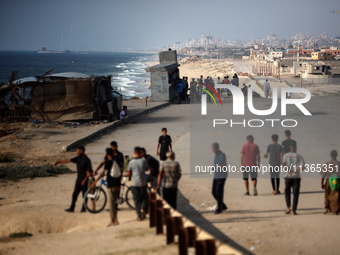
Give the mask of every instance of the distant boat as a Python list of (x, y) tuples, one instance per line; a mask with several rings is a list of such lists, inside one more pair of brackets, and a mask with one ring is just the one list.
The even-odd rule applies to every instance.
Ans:
[(75, 54), (89, 54), (89, 51), (78, 51), (80, 52), (76, 52)]
[(65, 54), (71, 52), (68, 50), (47, 50), (46, 46), (43, 46), (42, 48), (38, 50), (38, 53), (52, 53), (57, 54), (55, 53), (61, 54)]

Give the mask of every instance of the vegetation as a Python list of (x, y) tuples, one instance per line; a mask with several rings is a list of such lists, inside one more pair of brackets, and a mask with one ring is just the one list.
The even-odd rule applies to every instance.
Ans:
[(6, 153), (0, 153), (0, 163), (14, 162), (15, 158), (16, 157), (12, 154)]
[(58, 175), (63, 174), (67, 174), (74, 173), (68, 167), (61, 165), (62, 166), (43, 165), (39, 166), (8, 166), (0, 167), (0, 179), (7, 180), (18, 181), (16, 180), (28, 178), (33, 179), (39, 177), (49, 177)]
[(33, 236), (33, 234), (26, 232), (17, 232), (19, 233), (14, 233), (10, 234), (10, 238), (22, 238), (29, 237)]

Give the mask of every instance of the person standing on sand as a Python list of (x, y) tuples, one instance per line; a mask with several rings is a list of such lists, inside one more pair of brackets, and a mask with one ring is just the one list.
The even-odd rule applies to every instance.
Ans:
[(191, 103), (195, 103), (196, 93), (196, 85), (195, 78), (192, 78), (192, 80), (190, 84), (190, 101)]
[[(84, 184), (83, 180), (87, 178), (87, 172), (93, 172), (92, 168), (91, 161), (87, 156), (85, 153), (85, 148), (82, 146), (78, 146), (77, 150), (76, 151), (77, 156), (71, 159), (67, 159), (54, 162), (52, 165), (57, 166), (55, 165), (69, 163), (71, 162), (76, 164), (77, 168), (77, 177), (74, 189), (72, 196), (72, 202), (70, 208), (64, 210), (67, 212), (74, 212), (75, 207), (77, 199), (81, 191), (84, 198), (85, 193), (87, 190), (87, 180)], [(84, 205), (82, 203), (82, 208), (80, 212), (82, 213), (86, 212)]]
[(290, 130), (286, 130), (285, 132), (286, 140), (285, 139), (282, 143), (283, 151), (284, 154), (290, 152), (290, 145), (294, 145), (295, 147), (296, 148), (297, 148), (297, 144), (296, 141), (291, 139), (291, 132)]
[(324, 214), (331, 212), (334, 214), (338, 214), (340, 211), (340, 198), (339, 194), (340, 190), (339, 189), (335, 189), (333, 190), (330, 185), (330, 179), (329, 179), (334, 173), (339, 179), (339, 173), (337, 173), (340, 167), (340, 163), (337, 159), (338, 154), (336, 150), (332, 150), (330, 154), (331, 158), (331, 160), (327, 162), (323, 173), (322, 171), (321, 188), (325, 190), (325, 197), (324, 201), (325, 209)]
[[(222, 96), (222, 92), (223, 92), (219, 87), (217, 90), (219, 96)], [(221, 84), (223, 82), (219, 79), (221, 78), (219, 76), (217, 79), (217, 84)]]
[(186, 101), (187, 99), (187, 94), (189, 85), (188, 82), (188, 78), (184, 76), (183, 77), (182, 83), (183, 85), (183, 90), (182, 97), (183, 101)]
[[(225, 76), (223, 82), (223, 84), (231, 84), (230, 79), (229, 81), (229, 76)], [(228, 96), (232, 95), (231, 94), (231, 91), (230, 93), (229, 89), (226, 88), (225, 91), (226, 91)]]
[[(213, 196), (217, 202), (217, 209), (215, 210), (215, 214), (221, 214), (223, 210), (227, 210), (228, 209), (226, 205), (223, 201), (224, 192), (224, 188), (227, 176), (228, 176), (228, 172), (219, 171), (215, 171), (213, 180), (212, 191)], [(219, 144), (217, 143), (213, 143), (212, 146), (212, 150), (215, 154), (214, 163), (215, 168), (219, 167), (222, 169), (222, 168), (227, 165), (226, 155), (219, 148)]]
[(291, 211), (291, 189), (293, 189), (293, 199), (292, 214), (297, 215), (296, 211), (297, 209), (301, 181), (300, 172), (304, 170), (305, 166), (305, 162), (301, 155), (296, 153), (296, 145), (292, 144), (290, 146), (290, 152), (283, 155), (282, 165), (287, 168), (285, 175), (285, 197), (287, 208), (285, 212), (288, 215)]
[(237, 86), (237, 80), (235, 76), (234, 75), (231, 81), (231, 83), (233, 86)]
[(236, 80), (236, 87), (239, 87), (239, 79), (237, 73), (235, 73), (234, 76)]
[(181, 168), (179, 162), (175, 161), (175, 153), (171, 151), (166, 152), (167, 160), (162, 164), (158, 175), (158, 178), (156, 190), (157, 193), (160, 187), (161, 181), (163, 181), (163, 188), (162, 192), (163, 194), (163, 198), (167, 201), (170, 206), (176, 210), (177, 208), (177, 199), (178, 183), (181, 177)]
[(271, 89), (270, 82), (269, 84), (268, 79), (265, 80), (267, 81), (263, 84), (264, 89), (264, 93), (266, 100), (269, 96), (269, 94)]
[(129, 162), (127, 172), (128, 177), (131, 177), (131, 188), (135, 204), (137, 216), (138, 216), (137, 221), (141, 221), (146, 218), (147, 198), (148, 200), (147, 189), (146, 172), (149, 168), (148, 164), (146, 160), (140, 156), (140, 147), (135, 147), (134, 150), (134, 155), (133, 153), (134, 158)]
[(166, 160), (167, 159), (166, 154), (168, 151), (172, 151), (172, 141), (170, 136), (168, 135), (167, 134), (167, 130), (166, 128), (162, 128), (162, 134), (159, 138), (157, 146), (157, 152), (156, 150), (157, 157), (159, 154), (160, 160), (161, 162)]
[(248, 142), (242, 146), (241, 153), (241, 164), (243, 171), (243, 179), (245, 183), (246, 191), (245, 195), (250, 195), (249, 192), (249, 184), (248, 179), (250, 174), (253, 184), (254, 197), (258, 195), (257, 188), (256, 189), (257, 184), (258, 168), (260, 164), (260, 152), (259, 147), (255, 144), (254, 143), (254, 139), (252, 135), (248, 135), (246, 139), (247, 139)]
[(178, 80), (176, 85), (177, 89), (178, 97), (178, 104), (181, 104), (183, 91), (183, 82), (180, 80)]
[(109, 225), (106, 227), (114, 226), (119, 224), (117, 216), (117, 212), (118, 208), (117, 201), (119, 197), (120, 193), (121, 180), (121, 176), (120, 176), (116, 178), (112, 176), (111, 175), (111, 170), (114, 163), (115, 161), (120, 167), (121, 173), (122, 175), (122, 166), (121, 168), (122, 163), (121, 161), (123, 158), (114, 155), (114, 150), (113, 152), (112, 148), (107, 148), (106, 151), (106, 159), (104, 169), (97, 179), (94, 181), (90, 188), (90, 189), (94, 189), (97, 182), (104, 176), (105, 172), (107, 173), (107, 187), (109, 207), (111, 221)]
[[(272, 144), (268, 145), (267, 150), (267, 151), (264, 155), (265, 158), (268, 158), (268, 155), (270, 155), (269, 160), (270, 170), (271, 182), (273, 190), (272, 195), (280, 194), (279, 188), (280, 184), (280, 168), (282, 160), (283, 153), (282, 152), (282, 146), (276, 142), (278, 142), (278, 140), (279, 136), (275, 134), (273, 135), (272, 136)], [(276, 187), (275, 184), (275, 180), (276, 182)]]

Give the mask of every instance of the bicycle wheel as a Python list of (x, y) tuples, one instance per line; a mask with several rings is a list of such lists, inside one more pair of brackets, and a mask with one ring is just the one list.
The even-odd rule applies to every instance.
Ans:
[(91, 213), (98, 213), (102, 211), (105, 207), (107, 202), (107, 196), (105, 191), (100, 187), (97, 187), (93, 190), (89, 189), (85, 194), (84, 201), (84, 205), (87, 211), (88, 211)]
[(135, 210), (135, 205), (133, 197), (133, 193), (132, 192), (131, 187), (127, 187), (126, 185), (127, 190), (125, 196), (125, 200), (128, 205), (131, 209)]

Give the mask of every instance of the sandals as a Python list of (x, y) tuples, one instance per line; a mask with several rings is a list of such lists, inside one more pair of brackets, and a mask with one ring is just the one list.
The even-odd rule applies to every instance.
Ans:
[(290, 214), (291, 212), (291, 210), (287, 210), (286, 209), (285, 214)]

